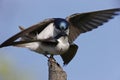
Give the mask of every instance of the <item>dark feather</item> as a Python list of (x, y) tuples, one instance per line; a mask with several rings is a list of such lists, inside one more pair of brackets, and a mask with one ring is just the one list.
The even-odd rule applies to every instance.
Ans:
[(77, 51), (78, 47), (76, 44), (72, 44), (71, 46), (70, 44), (70, 47), (67, 52), (63, 53), (65, 54), (60, 55), (63, 61), (64, 61), (64, 65), (66, 65), (72, 60), (75, 55)]
[(0, 47), (4, 47), (13, 43), (14, 41), (23, 36), (26, 34), (34, 35), (36, 33), (40, 33), (46, 26), (54, 21), (54, 19), (52, 18), (48, 19), (47, 19), (42, 22), (41, 22), (30, 27), (24, 30), (23, 30), (20, 32), (16, 34), (1, 44)]
[(103, 23), (108, 22), (108, 20), (113, 18), (113, 16), (118, 15), (117, 11), (118, 13), (120, 10), (120, 8), (115, 8), (117, 9), (112, 9), (97, 11), (93, 12), (83, 13), (82, 14), (80, 13), (74, 14), (66, 18), (67, 21), (71, 24), (70, 28), (70, 32), (69, 39), (71, 44), (81, 33), (84, 33), (92, 30), (96, 28), (101, 25), (103, 25)]

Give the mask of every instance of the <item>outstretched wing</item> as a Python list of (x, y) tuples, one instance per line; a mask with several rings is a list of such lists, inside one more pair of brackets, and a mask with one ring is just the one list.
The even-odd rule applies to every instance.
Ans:
[(118, 13), (120, 10), (120, 8), (115, 8), (117, 9), (112, 9), (97, 11), (93, 12), (83, 13), (82, 14), (80, 13), (74, 14), (66, 18), (67, 21), (71, 24), (70, 29), (69, 39), (71, 43), (82, 33), (84, 33), (92, 30), (96, 28), (101, 25), (103, 25), (103, 23), (108, 22), (108, 20), (113, 18), (113, 16), (118, 15), (117, 11)]
[(21, 37), (25, 35), (26, 34), (34, 35), (35, 33), (39, 33), (48, 25), (54, 21), (54, 19), (52, 18), (48, 19), (47, 19), (42, 22), (41, 22), (30, 27), (26, 29), (25, 29), (18, 33), (13, 36), (4, 42), (0, 45), (0, 48), (3, 47), (10, 45), (16, 40)]

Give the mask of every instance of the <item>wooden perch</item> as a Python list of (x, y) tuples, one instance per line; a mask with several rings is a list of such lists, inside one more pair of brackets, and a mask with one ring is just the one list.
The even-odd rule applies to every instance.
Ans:
[(49, 80), (67, 80), (67, 75), (65, 71), (63, 71), (62, 67), (56, 62), (54, 58), (49, 58), (48, 62), (49, 72)]

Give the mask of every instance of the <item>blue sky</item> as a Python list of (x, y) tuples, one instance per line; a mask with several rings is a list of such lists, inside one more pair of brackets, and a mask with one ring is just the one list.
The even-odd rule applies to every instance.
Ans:
[[(120, 30), (120, 16), (117, 16), (112, 20), (97, 29), (87, 33), (81, 35), (75, 42), (79, 47), (79, 49), (76, 56), (75, 57), (64, 69), (67, 73), (68, 77), (68, 80), (120, 80), (120, 36), (119, 38)], [(25, 26), (26, 28), (43, 20), (47, 18), (56, 17), (60, 17), (64, 18), (72, 14), (81, 12), (87, 12), (105, 9), (120, 7), (118, 1), (119, 0), (75, 0), (45, 0), (0, 0), (0, 43), (1, 43), (16, 33), (19, 32), (18, 26)], [(47, 60), (44, 56), (37, 54), (34, 52), (30, 51), (27, 49), (11, 47), (8, 47), (0, 49), (1, 56), (3, 56), (8, 58), (13, 61), (14, 61), (14, 65), (25, 72), (31, 72), (34, 76), (34, 80), (46, 80), (48, 79), (48, 75)], [(62, 65), (62, 61), (59, 56), (56, 56), (57, 61)]]

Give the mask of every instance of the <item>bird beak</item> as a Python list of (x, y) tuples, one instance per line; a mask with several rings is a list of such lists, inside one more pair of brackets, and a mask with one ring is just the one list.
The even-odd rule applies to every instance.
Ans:
[(63, 36), (64, 37), (69, 36), (64, 32), (65, 31), (61, 32), (56, 36), (54, 37), (57, 39)]
[(61, 32), (61, 36), (66, 36), (68, 35), (64, 32)]
[(68, 36), (66, 32), (63, 30), (62, 30), (60, 34), (62, 35), (60, 36)]

